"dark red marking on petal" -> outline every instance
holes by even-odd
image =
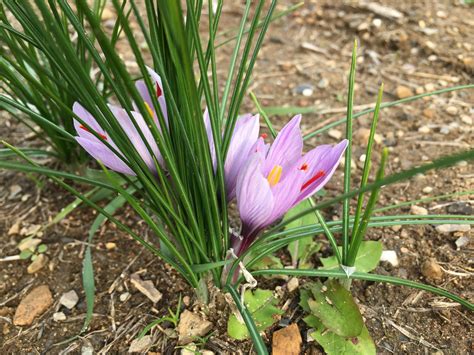
[[[269,136],[265,133],[262,133],[260,137],[264,139],[265,139]]]
[[[156,85],[156,92],[157,98],[161,97],[162,95],[162,90],[158,83]]]
[[[79,127],[84,130],[90,133],[92,132],[88,129],[88,128],[81,124]],[[107,140],[107,137],[104,135],[97,132],[97,133],[100,137],[101,138],[104,140]]]
[[[303,163],[299,169],[299,170],[306,171],[308,170],[309,166],[307,163]]]
[[[302,191],[305,189],[317,180],[325,175],[325,172],[321,170],[322,171],[318,171],[316,174],[303,184],[300,191]]]

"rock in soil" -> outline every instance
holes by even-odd
[[[150,335],[146,335],[139,339],[138,338],[133,340],[130,345],[128,352],[129,353],[143,352],[151,346],[153,342],[152,338]]]
[[[471,205],[466,202],[458,202],[451,205],[447,208],[448,212],[454,214],[468,215],[472,215],[473,213],[473,209]]]
[[[48,262],[48,258],[47,256],[43,254],[39,254],[32,263],[28,266],[27,271],[30,274],[36,273],[37,272],[43,268]]]
[[[422,264],[421,269],[421,273],[428,279],[435,280],[437,281],[442,279],[443,277],[443,272],[440,265],[438,263],[435,259],[429,259]]]
[[[437,226],[436,229],[437,232],[446,234],[454,232],[466,232],[470,231],[471,228],[469,224],[443,224]]]
[[[381,261],[385,261],[391,264],[392,266],[396,267],[400,264],[399,263],[398,257],[396,251],[392,250],[384,250],[382,253],[380,260]]]
[[[213,327],[213,323],[202,318],[202,317],[195,313],[186,310],[181,314],[179,323],[177,329],[179,338],[178,342],[181,346],[189,343],[194,340],[195,337],[202,337],[206,335]]]
[[[147,281],[143,281],[138,274],[134,273],[136,274],[132,274],[130,280],[133,285],[142,293],[147,297],[154,303],[156,303],[160,301],[162,297],[162,293],[156,289],[152,281],[148,280]]]
[[[414,95],[413,91],[409,88],[405,86],[398,86],[396,89],[396,96],[400,99],[406,98]]]
[[[410,212],[415,215],[428,215],[428,210],[426,208],[414,205],[412,205],[410,209]]]
[[[273,333],[272,350],[272,355],[296,355],[300,354],[302,340],[299,329],[296,323],[294,323],[285,328],[278,330]]]
[[[60,322],[66,320],[66,315],[62,312],[57,312],[53,314],[53,320],[57,322]]]
[[[342,138],[342,132],[336,129],[330,129],[328,132],[328,134],[330,137],[335,139],[338,140]]]
[[[290,292],[290,293],[297,289],[299,286],[299,282],[298,278],[292,278],[288,281],[287,286],[288,292]]]
[[[470,240],[469,238],[465,236],[460,236],[455,242],[457,248],[459,249],[469,244]]]
[[[79,298],[77,294],[74,290],[71,290],[66,293],[63,294],[60,299],[60,304],[64,306],[69,309],[71,309],[75,307],[78,302]]]
[[[31,325],[34,319],[38,316],[42,314],[52,305],[53,301],[52,295],[50,290],[47,285],[42,285],[35,288],[29,292],[27,296],[23,298],[17,308],[13,319],[13,323],[18,326],[26,326]]]

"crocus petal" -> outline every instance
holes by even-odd
[[[238,175],[248,160],[251,150],[258,139],[259,129],[259,115],[252,116],[250,114],[239,117],[236,123],[230,143],[225,162],[225,178],[227,194],[227,197],[230,202],[235,196],[235,191]]]
[[[147,147],[131,119],[127,111],[118,106],[110,105],[108,106],[121,124],[129,139],[150,170],[156,173],[157,171],[153,157],[155,157],[160,164],[163,165],[163,160],[158,148],[157,144],[153,136],[142,115],[137,112],[132,111],[131,113],[137,125],[146,141],[151,149],[151,153]]]
[[[97,142],[81,137],[75,137],[78,143],[93,157],[97,160],[101,161],[108,168],[117,172],[132,175],[136,174],[115,154],[106,146],[102,143],[97,141]]]
[[[294,166],[279,183],[271,188],[274,199],[274,206],[271,214],[266,222],[266,226],[271,224],[283,216],[294,204],[299,195],[301,186],[304,180],[306,173],[298,169]]]
[[[259,137],[252,148],[251,147],[251,152],[254,152],[259,154],[263,161],[267,155],[270,145],[269,143],[265,143],[265,141],[263,137]]]
[[[209,145],[210,152],[214,171],[216,170],[217,165],[216,156],[215,145],[212,132],[212,128],[209,113],[207,106],[206,108],[203,117],[206,133]]]
[[[270,148],[264,167],[264,174],[267,175],[276,164],[282,166],[284,172],[289,172],[288,168],[301,157],[303,146],[303,140],[300,129],[301,115],[295,115],[283,128],[279,133]]]
[[[299,160],[298,165],[300,168],[303,164],[307,164],[308,168],[305,175],[306,175],[305,181],[308,181],[320,171],[324,173],[321,177],[302,190],[295,202],[295,205],[301,201],[311,196],[322,188],[327,183],[334,173],[348,144],[348,140],[344,140],[335,146],[323,145],[314,149],[309,152]]]
[[[154,71],[150,68],[146,67],[150,76],[152,82],[155,87],[154,95],[157,95],[157,90],[161,94],[157,99],[166,122],[168,122],[166,100],[164,99],[162,82],[160,76]],[[149,106],[152,111],[154,119],[158,121],[158,117],[149,92],[144,80],[138,80],[135,84],[137,89],[141,96],[144,102]],[[138,111],[137,107],[134,103],[134,110]]]
[[[100,135],[106,135],[105,131],[102,129],[94,117],[79,103],[75,102],[73,106],[73,112],[80,118],[89,126],[96,132]],[[78,135],[85,138],[97,139],[89,130],[78,121],[75,119],[73,120],[75,129]]]
[[[259,231],[264,227],[273,209],[273,195],[269,184],[266,178],[261,174],[261,159],[257,154],[253,154],[250,160],[239,175],[237,181],[236,191],[237,199],[237,203],[242,223],[242,235],[246,238],[254,238]]]

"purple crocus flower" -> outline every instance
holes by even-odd
[[[225,173],[226,191],[228,202],[235,197],[235,189],[238,176],[259,136],[259,115],[246,114],[238,118],[232,135],[224,168]],[[74,113],[79,117],[99,135],[100,139],[93,135],[87,127],[74,120],[74,125],[79,136],[75,138],[81,146],[91,155],[112,170],[125,174],[136,175],[128,165],[126,159],[122,159],[104,144],[105,139],[119,154],[120,151],[112,140],[100,126],[96,120],[86,109],[76,102],[73,107]],[[139,133],[125,110],[115,106],[109,105],[113,113],[122,125],[130,140],[146,163],[150,170],[156,173],[156,167],[153,160],[154,156],[163,167],[163,160],[152,134],[143,117],[134,103],[135,111],[131,112],[152,151],[153,155],[149,152]],[[166,123],[168,123],[168,116],[161,78],[153,69],[147,68],[153,84],[156,88],[155,94]],[[144,81],[140,80],[136,82],[136,87],[146,107],[153,118],[157,127],[161,131],[156,110],[153,105],[150,93]],[[207,108],[204,113],[204,121],[214,167],[216,168],[215,148],[213,140],[210,120]]]
[[[118,172],[135,176],[135,172],[128,165],[125,158],[122,159],[109,148],[103,141],[107,141],[120,155],[121,152],[106,131],[100,126],[95,118],[80,104],[77,101],[73,106],[73,112],[79,117],[98,134],[100,139],[93,135],[87,127],[75,120],[73,121],[77,134],[76,140],[89,154],[109,168]],[[142,115],[136,111],[131,111],[132,116],[146,141],[151,149],[150,152],[125,109],[112,105],[108,106],[116,118],[121,124],[128,137],[148,167],[152,172],[156,173],[156,166],[153,158],[156,158],[160,165],[163,165],[163,160],[151,131]],[[150,94],[143,80],[138,80],[136,84],[137,89],[142,97],[144,103],[158,128],[161,129],[158,120],[157,115],[152,102]],[[156,89],[157,99],[166,121],[167,121],[167,114],[166,103],[163,94],[162,84],[159,75],[152,70],[148,68],[149,74]]]
[[[224,165],[225,182],[227,201],[230,201],[235,198],[235,193],[238,176],[245,164],[259,138],[259,115],[245,114],[237,118],[230,142]],[[204,121],[208,139],[210,143],[211,157],[212,157],[214,169],[216,169],[216,164],[215,149],[208,110],[206,108],[204,115]]]
[[[271,146],[266,144],[261,137],[255,145],[249,160],[237,178],[236,191],[237,203],[242,223],[241,236],[232,236],[231,245],[236,255],[240,256],[251,244],[262,230],[283,216],[287,211],[300,202],[316,193],[327,183],[334,173],[349,141],[345,140],[334,146],[328,145],[320,145],[302,156],[303,140],[300,128],[301,115],[297,115],[282,129]]]

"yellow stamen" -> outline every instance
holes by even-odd
[[[275,186],[280,180],[282,172],[282,166],[278,165],[275,165],[269,174],[267,178],[268,182],[269,182],[270,186]]]
[[[144,102],[145,106],[148,111],[148,112],[152,118],[154,115],[152,110],[147,102]]]

